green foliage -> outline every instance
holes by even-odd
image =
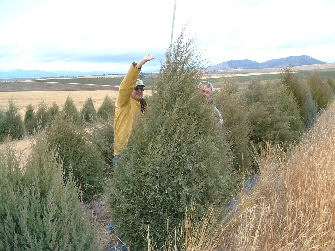
[[[64,181],[68,180],[71,172],[75,181],[82,191],[84,201],[91,201],[96,195],[100,194],[103,190],[105,163],[101,155],[92,144],[88,142],[82,128],[78,127],[71,121],[59,117],[55,119],[52,125],[47,128],[46,136],[49,148],[57,153],[57,160],[63,165],[64,173]]]
[[[58,105],[54,102],[52,106],[48,108],[48,119],[49,119],[48,123],[51,124],[58,114],[59,113],[59,109]]]
[[[26,111],[24,121],[25,128],[27,133],[30,135],[34,134],[35,131],[37,127],[37,120],[34,111],[33,106],[30,104],[29,104],[26,109]]]
[[[47,150],[47,146],[43,141],[39,140],[37,144],[35,145],[31,156],[23,171],[18,162],[13,151],[9,150],[5,153],[0,153],[0,250],[92,250],[99,249],[97,239],[93,232],[89,221],[86,216],[82,205],[78,198],[77,190],[71,181],[64,185],[62,178],[62,171],[52,155]]]
[[[85,123],[91,123],[95,121],[96,121],[97,115],[97,113],[94,107],[94,106],[93,102],[91,98],[88,98],[85,102],[82,108],[80,113],[81,121]]]
[[[75,105],[74,104],[73,100],[68,96],[65,102],[63,110],[63,115],[65,119],[73,121],[73,122],[78,124],[80,121],[80,116],[78,111]]]
[[[100,124],[96,124],[92,129],[92,133],[90,136],[90,140],[103,157],[105,162],[106,162],[107,166],[105,173],[108,174],[113,170],[114,145],[114,134],[113,121],[108,120],[110,121],[105,121]]]
[[[193,205],[194,221],[199,220],[199,216],[211,205],[224,204],[228,199],[232,191],[232,183],[234,178],[231,174],[231,155],[222,127],[219,127],[213,112],[213,107],[206,102],[202,101],[197,89],[200,78],[200,63],[191,41],[184,42],[182,35],[166,55],[166,61],[161,70],[157,85],[157,92],[153,95],[150,109],[146,112],[144,116],[137,119],[133,132],[126,147],[121,153],[118,169],[115,173],[109,187],[110,208],[117,233],[135,250],[144,250],[147,245],[146,235],[148,227],[150,228],[150,239],[158,251],[163,246],[167,235],[183,223],[186,211]],[[178,232],[176,239],[182,239],[182,234]],[[179,249],[181,244],[177,243]]]
[[[327,78],[327,83],[332,89],[334,93],[335,91],[335,83],[333,79],[331,78]]]
[[[114,116],[115,107],[114,104],[111,99],[107,96],[105,96],[104,100],[97,113],[98,117],[102,118],[103,120],[107,120],[113,118]]]
[[[243,172],[249,172],[251,168],[252,164],[252,159],[249,145],[250,141],[249,136],[251,132],[249,119],[248,114],[248,110],[246,102],[243,98],[238,90],[237,85],[232,83],[226,82],[224,89],[214,93],[215,104],[218,109],[221,113],[224,123],[224,127],[227,132],[227,138],[230,143],[232,152],[234,156],[233,165],[236,171]]]
[[[290,68],[285,68],[281,75],[281,83],[286,86],[293,95],[298,105],[300,114],[303,119],[306,128],[310,128],[313,124],[318,114],[317,111],[317,106],[312,97],[312,95],[309,87],[306,83],[299,80],[296,74],[293,74]]]
[[[247,100],[247,104],[249,108],[249,120],[251,124],[251,140],[257,145],[263,145],[267,142],[274,144],[280,144],[285,149],[291,144],[299,140],[303,129],[303,123],[300,117],[298,106],[294,99],[293,95],[283,85],[274,83],[269,83],[265,85],[262,85],[256,82],[254,82],[248,86],[245,93]]]
[[[5,113],[3,117],[0,121],[0,141],[3,141],[7,136],[11,139],[19,139],[23,138],[24,134],[24,125],[20,115],[18,112],[18,109],[12,101],[9,101],[8,109]]]
[[[323,82],[319,75],[315,72],[308,80],[307,82],[311,90],[312,96],[318,107],[318,110],[325,109],[327,106],[332,100],[334,96],[334,92],[332,88],[329,86],[327,82]]]
[[[47,125],[48,124],[49,116],[47,105],[44,103],[40,103],[37,110],[36,114],[37,126],[38,130],[43,130]]]
[[[4,112],[0,109],[0,142],[2,141],[5,136],[4,131],[4,126],[5,116]]]

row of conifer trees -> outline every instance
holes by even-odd
[[[87,124],[103,120],[105,121],[114,115],[114,103],[107,95],[102,104],[97,111],[94,107],[93,100],[88,97],[80,111],[79,111],[70,97],[67,98],[64,104],[64,107],[61,111],[58,105],[54,103],[49,107],[44,103],[40,103],[35,113],[33,106],[30,103],[26,108],[25,115],[23,121],[16,106],[12,101],[9,101],[7,111],[0,111],[0,142],[8,138],[11,140],[16,139],[20,139],[27,135],[32,135],[46,128],[46,126],[52,124],[56,116],[62,116],[70,119],[77,124]]]
[[[228,138],[231,145],[231,149],[234,154],[234,166],[239,169],[247,169],[253,165],[251,155],[255,150],[259,152],[266,144],[279,145],[285,150],[300,139],[302,133],[313,125],[319,115],[333,100],[335,96],[335,87],[334,80],[330,78],[324,80],[316,73],[312,74],[310,78],[306,81],[302,80],[288,68],[282,70],[280,80],[264,83],[262,83],[256,79],[245,88],[238,88],[238,85],[231,82],[227,82],[222,90],[217,91],[214,97],[216,106],[221,112],[224,119],[226,129],[228,132]]]
[[[150,246],[157,250],[186,249],[185,238],[188,232],[184,216],[191,214],[193,223],[197,225],[205,213],[211,208],[219,209],[225,216],[232,206],[234,194],[242,188],[251,173],[259,171],[253,157],[259,153],[268,144],[279,145],[286,151],[301,138],[303,132],[312,126],[320,113],[333,99],[335,95],[333,79],[323,80],[314,73],[307,82],[300,79],[289,68],[284,70],[280,80],[264,83],[256,79],[245,88],[239,88],[237,84],[227,82],[224,88],[215,92],[214,105],[204,102],[198,92],[197,86],[202,76],[201,63],[191,41],[186,41],[181,37],[167,53],[165,62],[162,66],[156,90],[150,101],[150,109],[140,118],[118,163],[118,170],[110,181],[108,188],[110,207],[116,230],[131,247],[140,250]],[[224,125],[220,127],[213,111],[213,105],[217,106],[223,117]]]
[[[79,113],[69,97],[60,112],[55,105],[48,108],[44,105],[40,105],[36,114],[28,107],[24,122],[22,121],[14,104],[10,102],[8,110],[3,114],[1,122],[11,123],[11,128],[15,129],[22,128],[21,135],[13,134],[14,130],[6,130],[6,138],[15,139],[23,137],[25,128],[33,128],[30,132],[34,134],[35,142],[31,153],[25,161],[20,160],[20,155],[14,152],[14,148],[8,147],[0,152],[0,250],[93,250],[102,248],[98,240],[97,231],[92,225],[82,202],[87,203],[102,194],[104,185],[111,172],[113,149],[113,127],[109,116],[114,110],[114,103],[107,97],[97,113],[91,109],[98,123],[92,123],[92,120],[85,120],[87,106],[92,108],[92,100],[88,99]],[[35,122],[30,124],[26,122]]]
[[[252,156],[260,152],[265,144],[279,144],[286,150],[300,139],[302,133],[313,125],[319,114],[334,98],[334,83],[332,79],[324,81],[315,74],[306,82],[300,79],[288,69],[284,70],[280,80],[263,84],[256,80],[244,88],[239,88],[236,84],[227,82],[223,89],[216,91],[213,104],[202,101],[197,88],[202,76],[200,58],[191,40],[186,40],[181,36],[168,51],[153,95],[149,100],[149,109],[138,120],[126,148],[122,151],[117,170],[113,171],[113,105],[110,100],[102,112],[95,112],[92,100],[88,99],[79,113],[69,98],[60,112],[55,105],[49,108],[41,105],[36,113],[28,106],[22,127],[29,133],[39,132],[33,151],[22,172],[15,155],[10,151],[1,155],[0,164],[0,249],[14,249],[20,246],[35,249],[70,249],[91,250],[98,245],[80,201],[90,202],[103,193],[107,194],[110,209],[117,234],[134,250],[150,248],[160,250],[185,250],[185,215],[192,215],[192,220],[195,225],[210,208],[221,208],[223,216],[229,211],[232,196],[244,185],[243,181],[248,174],[258,170]],[[0,113],[0,121],[6,121],[7,128],[20,119],[14,104],[10,103],[9,108],[5,113]],[[220,127],[213,113],[213,105],[222,113],[224,124]],[[6,134],[15,139],[20,137],[10,134],[13,129],[6,129]],[[99,116],[104,118],[93,124]]]

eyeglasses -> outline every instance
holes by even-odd
[[[142,87],[134,87],[134,90],[138,91],[139,90],[144,91],[144,88]]]

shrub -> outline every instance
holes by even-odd
[[[303,120],[304,124],[306,128],[310,128],[313,124],[318,114],[317,110],[317,106],[314,100],[313,100],[311,92],[309,86],[304,82],[300,81],[296,75],[292,73],[291,68],[285,68],[281,75],[281,83],[286,86],[293,95],[298,105],[300,114]]]
[[[335,90],[335,84],[333,79],[329,78],[327,78],[327,83],[332,89],[334,94]]]
[[[222,115],[224,123],[224,127],[227,132],[227,138],[230,143],[232,152],[234,156],[233,161],[233,165],[235,170],[241,172],[249,172],[251,168],[252,164],[252,160],[251,153],[249,147],[250,141],[249,137],[251,132],[247,106],[246,102],[243,98],[238,90],[237,85],[227,82],[222,90],[214,93],[214,97],[215,103]]]
[[[330,86],[329,86],[327,82],[323,82],[319,75],[315,72],[308,80],[308,84],[311,90],[312,96],[318,107],[318,110],[325,109],[332,99],[333,99],[334,93]]]
[[[107,96],[106,95],[102,104],[98,110],[97,114],[98,116],[99,117],[105,120],[112,119],[114,116],[114,111],[115,109],[114,104],[111,99]]]
[[[4,124],[3,126],[4,122],[4,117],[5,117],[3,112],[2,111],[1,109],[0,112],[0,142],[2,141],[5,136],[4,131]]]
[[[114,146],[114,134],[113,121],[108,120],[110,121],[106,121],[101,124],[96,124],[92,129],[92,133],[90,136],[90,140],[96,148],[101,154],[103,156],[104,160],[108,166],[107,167],[106,173],[109,174],[113,168]]]
[[[253,143],[260,146],[268,142],[272,144],[280,144],[285,149],[291,144],[297,142],[300,138],[303,128],[303,124],[299,113],[298,106],[294,99],[292,94],[289,93],[285,86],[279,84],[269,83],[265,85],[262,85],[256,82],[252,82],[248,87],[245,94],[247,99],[247,103],[249,108],[249,120],[251,124],[251,133],[250,137]]]
[[[75,123],[79,123],[80,121],[80,116],[78,111],[75,105],[74,104],[72,99],[68,96],[64,105],[63,112],[64,117],[65,119],[73,121]]]
[[[105,164],[102,157],[92,144],[87,141],[82,128],[78,127],[71,121],[61,118],[57,118],[53,123],[51,127],[47,128],[46,138],[50,149],[55,151],[57,154],[57,160],[63,165],[64,173],[64,180],[67,181],[71,172],[75,181],[82,191],[84,201],[90,201],[97,195],[103,191],[103,187]]]
[[[18,112],[18,109],[12,101],[9,101],[9,104],[8,109],[5,113],[0,125],[0,141],[3,141],[7,136],[11,139],[19,139],[23,138],[24,134],[24,125],[20,115]]]
[[[38,130],[42,130],[43,129],[47,126],[49,118],[49,114],[47,110],[48,110],[47,105],[44,103],[40,103],[42,104],[39,104],[36,114],[37,126]]]
[[[34,134],[35,131],[37,127],[37,120],[34,111],[33,106],[30,104],[29,104],[26,109],[25,117],[24,119],[24,123],[26,130],[26,132],[30,135]]]
[[[91,98],[88,98],[85,102],[82,108],[80,113],[81,121],[85,123],[85,122],[90,123],[96,121],[97,115],[96,110],[95,110],[93,102]]]
[[[3,111],[0,109],[0,122],[4,117],[5,116]]]
[[[184,42],[182,35],[175,44],[166,54],[166,62],[162,67],[157,85],[157,91],[152,99],[151,106],[143,117],[138,118],[137,122],[126,148],[122,151],[118,168],[110,184],[110,207],[117,233],[135,250],[143,250],[147,245],[146,235],[148,227],[150,228],[150,238],[154,247],[158,250],[164,245],[165,237],[183,223],[186,211],[193,205],[194,219],[199,221],[199,216],[211,205],[224,204],[227,200],[232,191],[231,183],[235,177],[231,176],[231,155],[228,145],[224,136],[217,137],[224,133],[213,114],[213,107],[206,102],[202,101],[197,89],[200,78],[200,64],[191,41]],[[182,239],[183,235],[176,231],[177,239]],[[182,246],[177,243],[178,249]]]
[[[4,136],[5,138],[4,129],[4,124],[3,126],[5,118],[5,114],[0,108],[0,143],[2,140]]]
[[[89,221],[86,216],[82,205],[78,198],[77,190],[71,181],[64,185],[62,178],[62,173],[61,168],[57,163],[52,155],[47,150],[46,144],[40,141],[34,147],[31,157],[25,167],[23,173],[13,151],[9,151],[0,154],[0,250],[93,250],[99,248],[97,241]]]
[[[48,116],[49,120],[48,122],[50,125],[58,114],[59,113],[59,109],[58,105],[54,102],[52,106],[48,108]]]

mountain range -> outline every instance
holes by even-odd
[[[218,71],[234,69],[253,69],[276,68],[282,68],[292,66],[312,65],[315,64],[325,64],[325,62],[320,61],[316,59],[306,55],[300,56],[290,56],[285,58],[273,59],[266,61],[261,63],[247,59],[241,60],[232,60],[207,67],[207,71]]]
[[[69,71],[48,71],[32,70],[28,70],[16,69],[18,70],[14,70],[3,72],[0,71],[0,79],[13,79],[36,78],[57,77],[69,77],[86,76],[99,75],[108,74],[110,74],[105,72],[99,71],[89,72]]]
[[[234,69],[253,69],[276,68],[281,68],[289,66],[314,65],[312,64],[326,64],[323,62],[306,55],[300,56],[292,56],[284,58],[274,59],[269,60],[265,62],[261,63],[247,59],[243,60],[232,60],[208,67],[206,71],[220,71]],[[7,72],[0,71],[0,79],[38,78],[53,77],[73,77],[82,76],[110,74],[111,73],[101,71],[89,72],[67,71],[49,71],[31,70],[27,70],[17,69],[19,70],[5,71]],[[156,71],[159,72],[159,69]]]

